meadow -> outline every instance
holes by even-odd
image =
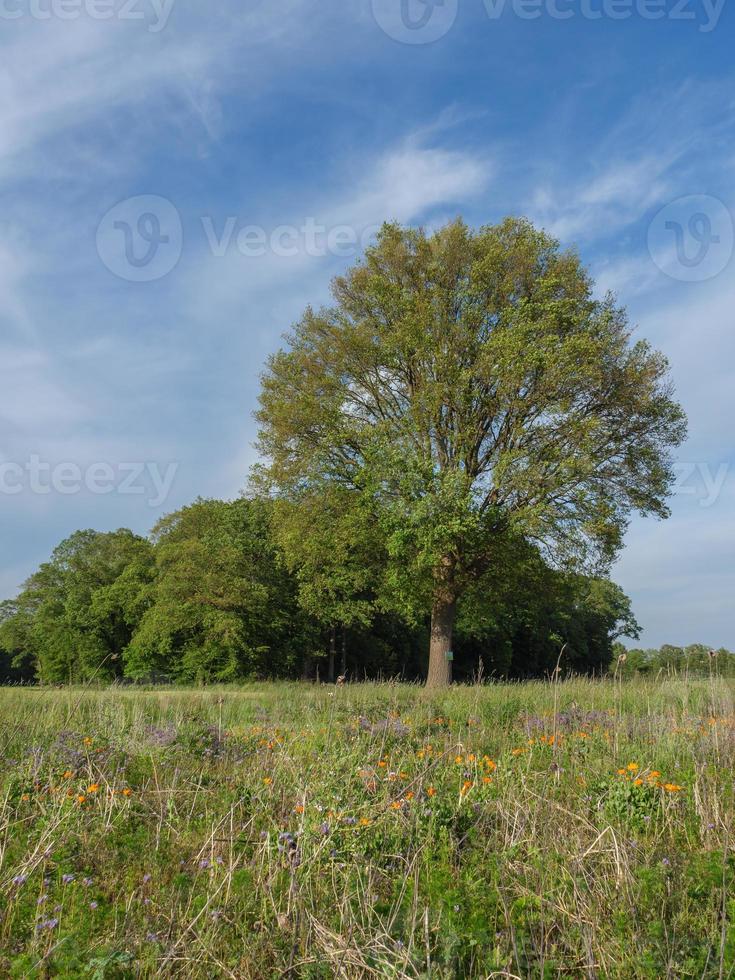
[[[197,690],[0,688],[0,977],[378,978],[729,977],[735,973],[734,682],[718,678],[662,678],[627,681],[578,679],[455,687],[438,693],[400,684],[313,685],[278,682]]]

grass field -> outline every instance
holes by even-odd
[[[734,683],[712,679],[640,681],[587,681],[458,687],[438,696],[408,685],[354,685],[340,689],[289,684],[198,690],[0,690],[0,977],[433,977],[670,977],[725,978],[735,974]]]

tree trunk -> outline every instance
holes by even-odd
[[[451,658],[453,631],[456,609],[456,598],[453,586],[453,566],[447,558],[435,576],[435,587],[432,611],[429,665],[426,687],[431,688],[441,688],[451,683],[452,671],[452,662]]]
[[[329,658],[328,665],[328,683],[334,683],[335,679],[335,665],[336,643],[336,627],[332,625],[330,636]]]
[[[347,648],[346,629],[343,625],[341,641],[342,639],[341,652],[341,676],[345,677],[347,672]]]

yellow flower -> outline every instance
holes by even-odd
[[[633,772],[638,771],[639,767],[637,763],[631,762],[626,767],[628,771]]]
[[[268,786],[272,784],[273,780],[271,777],[264,777],[263,782],[266,786]]]
[[[402,805],[400,801],[393,801],[390,805],[391,809],[396,810],[397,810],[401,809],[401,805]]]
[[[94,783],[90,785],[89,784],[87,791],[88,793],[93,794],[98,792],[100,787],[98,783]]]
[[[463,763],[463,756],[458,754],[455,758],[455,764],[460,765]]]
[[[130,788],[126,787],[127,788],[124,788],[122,792],[125,797],[129,797],[132,795],[132,791]]]
[[[83,740],[83,744],[88,746],[92,745],[93,741],[94,740],[90,737],[85,737]]]
[[[365,827],[370,825],[372,821],[368,818],[364,817],[359,819],[359,825],[361,826],[365,826]]]
[[[682,786],[674,783],[663,783],[663,788],[668,792],[680,792],[683,788]]]

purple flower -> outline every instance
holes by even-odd
[[[13,885],[22,886],[26,882],[28,878],[27,874],[22,873],[14,877],[12,880]]]
[[[148,883],[151,879],[151,874],[149,873],[145,873],[147,874],[144,874],[142,879],[143,883]]]
[[[92,910],[96,910],[98,907],[98,902],[93,900],[89,904],[89,908]]]
[[[73,883],[75,880],[75,874],[67,873],[62,876],[62,884],[67,885]]]

